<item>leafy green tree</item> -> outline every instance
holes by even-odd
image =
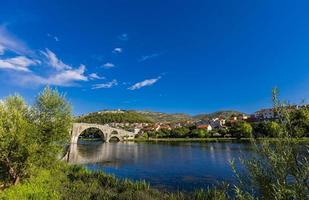
[[[280,125],[276,122],[275,122],[271,121],[273,122],[268,122],[266,125],[266,131],[268,136],[276,138],[281,138],[282,136],[282,130]]]
[[[247,122],[241,121],[233,123],[232,124],[229,130],[233,137],[241,138],[243,137],[247,138],[251,138],[252,136],[253,129],[251,125]]]
[[[176,128],[171,131],[171,136],[173,137],[177,137],[179,138],[189,136],[190,130],[188,127],[178,127],[180,128]]]
[[[29,116],[29,109],[26,105],[23,99],[19,96],[9,96],[4,102],[0,104],[0,168],[2,168],[3,175],[2,180],[4,183],[4,187],[12,183],[15,184],[19,183],[20,179],[26,176],[28,176],[31,170],[32,162],[35,158],[35,154],[37,150],[37,139],[36,135],[37,131],[30,121]]]
[[[309,136],[309,108],[307,107],[302,107],[304,108],[297,109],[293,109],[293,111],[291,113],[291,117],[292,135],[294,137],[304,137]]]
[[[208,131],[204,129],[195,129],[191,132],[190,136],[194,138],[202,138],[209,137],[210,135]]]
[[[60,94],[57,90],[54,90],[49,87],[47,87],[37,96],[36,101],[33,107],[33,117],[34,123],[38,129],[39,134],[40,156],[43,166],[48,166],[55,161],[62,151],[65,144],[69,143],[70,135],[69,130],[70,130],[72,123],[71,105],[66,100],[64,95]]]

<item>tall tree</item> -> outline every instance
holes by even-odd
[[[19,96],[9,96],[4,102],[0,104],[0,168],[2,169],[3,175],[2,180],[5,184],[2,186],[7,186],[7,184],[17,184],[21,179],[29,174],[35,154],[38,150],[37,145],[37,139],[36,135],[37,131],[31,122],[29,118],[29,109],[22,98]]]
[[[279,200],[292,199],[309,199],[309,146],[298,144],[295,138],[292,138],[293,134],[293,131],[300,129],[292,123],[291,107],[286,104],[281,102],[278,97],[278,91],[276,88],[273,92],[273,98],[274,108],[279,117],[278,124],[273,125],[277,135],[279,133],[280,137],[280,141],[270,143],[269,141],[263,141],[259,143],[254,142],[254,153],[251,159],[240,159],[243,166],[241,169],[236,169],[235,165],[232,165],[235,172],[240,184],[236,187],[236,196],[240,199],[254,199],[254,197],[258,196],[262,199],[275,199]]]
[[[46,166],[55,161],[60,154],[64,147],[64,145],[68,143],[70,135],[69,131],[70,131],[72,121],[71,106],[66,99],[64,95],[59,93],[57,90],[47,87],[37,96],[36,101],[33,107],[33,112],[34,122],[39,131],[40,137],[41,155],[43,159],[42,165]]]

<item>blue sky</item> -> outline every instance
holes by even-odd
[[[28,1],[3,0],[0,5],[0,98],[16,93],[23,95],[29,103],[33,102],[36,94],[46,85],[54,86],[66,94],[73,106],[75,115],[103,109],[136,109],[169,112],[183,112],[191,114],[204,113],[226,109],[235,109],[249,113],[271,105],[271,89],[277,85],[280,89],[282,98],[296,103],[309,97],[309,1],[261,0],[220,0],[216,1],[200,0],[185,1],[179,0],[133,0],[71,1],[67,0],[41,1]]]

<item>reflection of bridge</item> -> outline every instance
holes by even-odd
[[[120,141],[129,140],[134,139],[135,135],[139,132],[139,129],[135,129],[135,131],[134,132],[130,132],[123,129],[115,128],[111,127],[108,125],[93,124],[85,123],[73,123],[73,125],[71,137],[71,143],[69,149],[69,150],[66,154],[62,159],[68,161],[71,157],[75,155],[76,157],[76,153],[74,154],[76,151],[77,144],[79,137],[83,132],[84,131],[90,128],[96,128],[100,130],[100,135],[103,141],[108,142],[111,140],[109,139],[116,137]]]
[[[126,142],[121,144],[117,143],[105,143],[93,142],[89,145],[86,141],[85,143],[75,144],[71,144],[70,149],[70,155],[66,159],[69,163],[76,164],[87,164],[100,163],[105,165],[103,166],[111,166],[116,167],[121,165],[121,164],[134,162],[135,158],[137,160],[139,148],[132,142]]]
[[[71,142],[72,144],[76,144],[80,135],[81,135],[84,130],[91,128],[96,128],[100,130],[102,139],[106,142],[109,142],[111,138],[115,137],[119,139],[119,141],[129,140],[134,138],[138,131],[139,130],[135,130],[135,132],[130,132],[123,129],[115,128],[111,127],[108,125],[93,124],[85,123],[73,123],[72,135]]]

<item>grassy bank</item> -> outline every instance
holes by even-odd
[[[133,181],[126,179],[118,179],[113,176],[100,172],[90,172],[79,166],[69,166],[65,164],[61,164],[57,169],[47,170],[43,169],[37,170],[37,174],[24,181],[23,183],[9,188],[3,191],[0,191],[0,200],[21,200],[28,199],[43,200],[47,199],[56,200],[60,199],[65,200],[97,200],[95,199],[110,200],[188,200],[197,199],[195,200],[210,199],[223,200],[228,199],[227,194],[225,189],[213,188],[214,189],[197,190],[196,192],[188,193],[178,192],[174,193],[168,192],[164,192],[154,189],[145,181]]]

